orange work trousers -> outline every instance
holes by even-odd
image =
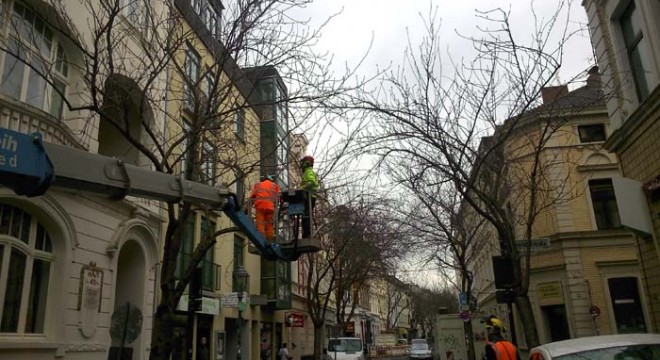
[[[256,222],[257,230],[265,236],[267,240],[272,241],[274,237],[274,229],[273,224],[274,210],[270,209],[256,209]]]

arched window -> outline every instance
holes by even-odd
[[[65,50],[55,33],[38,14],[34,12],[32,8],[22,2],[14,0],[3,0],[2,9],[0,16],[0,41],[7,50],[0,52],[0,92],[5,95],[47,112],[59,120],[62,116],[64,100],[62,96],[66,91],[69,64]]]
[[[6,204],[0,204],[0,305],[0,333],[38,334],[44,333],[50,278],[54,260],[52,242],[51,237],[43,226],[29,213],[19,208]]]

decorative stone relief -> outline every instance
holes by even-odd
[[[78,308],[80,316],[79,328],[84,338],[90,338],[95,334],[97,318],[101,308],[102,291],[104,271],[96,265],[93,261],[89,264],[82,267],[81,271],[79,291]]]

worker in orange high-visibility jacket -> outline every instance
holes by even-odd
[[[503,337],[503,333],[505,330],[504,323],[494,315],[490,315],[490,316],[482,320],[488,332],[488,340],[487,338],[484,358],[487,360],[520,360],[520,358],[516,347],[510,342]]]
[[[255,184],[249,198],[254,199],[254,205],[256,212],[256,223],[258,231],[264,235],[268,241],[272,241],[274,238],[274,218],[275,206],[279,203],[280,193],[281,191],[279,186],[275,183],[272,175],[267,175],[262,178],[261,182]]]

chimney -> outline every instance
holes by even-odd
[[[593,66],[588,72],[588,76],[586,82],[587,86],[589,87],[600,88],[601,86],[601,77],[599,73],[599,67],[597,66]]]
[[[541,89],[542,99],[544,104],[550,103],[560,97],[564,96],[568,94],[568,88],[565,84],[560,86],[545,87]]]

